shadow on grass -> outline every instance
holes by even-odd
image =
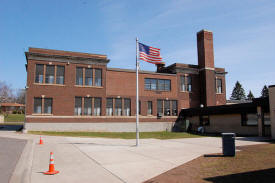
[[[222,176],[212,177],[208,178],[204,178],[204,180],[214,183],[233,183],[231,182],[238,183],[245,183],[243,182],[252,183],[274,183],[275,181],[275,168],[269,168],[271,169],[267,169],[261,170],[248,172],[233,174]]]

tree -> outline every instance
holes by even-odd
[[[240,85],[239,81],[237,81],[231,95],[231,98],[229,99],[234,100],[242,100],[246,99],[245,93],[244,88],[243,90],[241,83]]]
[[[250,89],[248,96],[247,94],[247,99],[250,100],[254,99],[255,98]]]
[[[14,97],[12,88],[4,82],[1,82],[0,80],[0,103],[7,102],[14,102]]]
[[[261,92],[261,97],[268,97],[269,95],[268,88],[265,84]]]
[[[25,104],[25,90],[24,89],[21,89],[17,90],[17,91],[15,99],[15,102],[21,104]]]

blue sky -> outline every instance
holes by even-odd
[[[256,97],[260,95],[261,90],[264,85],[275,84],[275,0],[232,0],[228,1],[212,0],[203,0],[199,1],[191,0],[158,0],[153,1],[143,0],[136,1],[102,0],[49,0],[45,1],[39,0],[1,0],[0,13],[0,80],[11,84],[13,88],[24,88],[26,82],[25,59],[24,52],[30,47],[34,47],[103,54],[107,55],[110,60],[109,67],[130,68],[135,69],[135,38],[138,37],[141,42],[161,49],[161,54],[167,66],[176,62],[190,64],[197,64],[196,32],[205,29],[213,31],[214,37],[214,44],[215,66],[225,68],[228,73],[226,77],[227,86],[227,97],[230,97],[234,85],[237,80],[242,84],[247,94],[250,89]],[[141,63],[141,70],[155,70],[155,66],[147,63]]]

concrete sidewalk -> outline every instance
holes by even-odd
[[[0,136],[6,136],[17,138],[32,139],[35,143],[33,149],[32,162],[30,176],[30,182],[35,183],[52,182],[50,183],[64,182],[68,183],[79,182],[99,182],[104,183],[117,182],[140,183],[178,166],[204,154],[218,153],[222,152],[221,138],[210,137],[166,140],[148,139],[142,139],[139,147],[135,147],[135,140],[112,139],[102,138],[89,138],[63,137],[43,136],[44,145],[38,145],[39,140],[39,136],[13,133],[2,133],[1,131]],[[61,172],[54,176],[44,175],[43,172],[48,171],[50,151],[54,152],[55,162],[55,168]],[[236,145],[249,145],[262,143],[266,142],[256,142],[246,139],[236,140]]]

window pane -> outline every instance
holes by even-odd
[[[129,99],[124,99],[124,115],[126,116],[130,116],[131,114],[131,100]]]
[[[163,100],[157,100],[157,114],[159,115],[163,115]]]
[[[139,101],[139,115],[141,115],[141,101]]]
[[[80,97],[75,97],[75,115],[82,115],[82,98]]]
[[[155,79],[151,79],[151,90],[157,90],[157,80]]]
[[[92,98],[88,97],[84,97],[84,115],[92,115]]]
[[[53,84],[54,82],[54,78],[55,66],[51,65],[47,65],[46,68],[45,83],[48,83]]]
[[[115,101],[115,116],[121,116],[122,114],[122,99],[118,98],[120,99],[116,98]]]
[[[255,114],[247,114],[247,120],[246,124],[249,125],[257,125],[258,124],[257,115]]]
[[[95,69],[95,86],[102,86],[102,70],[100,69]]]
[[[170,91],[171,87],[171,81],[169,80],[164,80],[165,82],[165,86],[164,90],[166,91]]]
[[[192,89],[192,77],[191,76],[187,76],[187,91],[190,91],[191,93]]]
[[[170,101],[168,100],[164,100],[164,114],[165,116],[169,116],[170,114]]]
[[[64,84],[64,79],[65,67],[63,66],[57,66],[56,79],[56,84]]]
[[[38,114],[42,113],[42,98],[34,98],[34,113],[40,113]]]
[[[94,98],[94,115],[96,116],[100,116],[101,114],[101,98]]]
[[[145,89],[147,90],[151,90],[151,79],[146,78],[145,81]]]
[[[269,114],[264,113],[264,125],[271,125],[270,116]]]
[[[93,84],[93,70],[89,68],[86,68],[85,71],[85,85],[87,85],[92,86]]]
[[[51,114],[52,112],[52,99],[50,98],[45,98],[44,101],[44,113],[47,114]]]
[[[76,85],[83,85],[83,68],[81,67],[77,67],[76,70]]]
[[[44,68],[44,65],[42,64],[36,64],[36,70],[35,83],[43,83]]]
[[[113,98],[107,98],[106,107],[106,115],[108,116],[112,116],[113,114]]]
[[[173,116],[177,116],[177,101],[176,100],[172,100],[172,114]]]
[[[180,78],[181,84],[180,82],[181,91],[186,91],[185,88],[185,78],[186,77],[182,76]]]
[[[152,101],[148,101],[147,112],[148,115],[152,115]]]
[[[221,79],[217,79],[216,83],[217,82],[216,94],[217,93],[222,93],[222,80]]]
[[[158,84],[157,88],[158,86],[157,90],[159,90],[163,91],[165,89],[165,85],[164,80],[158,80]]]

